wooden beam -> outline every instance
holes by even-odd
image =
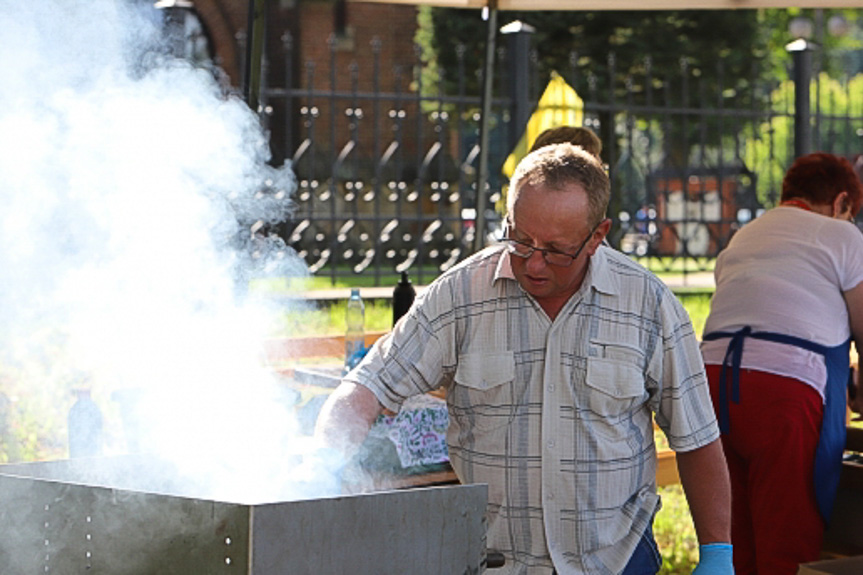
[[[710,9],[715,10],[773,8],[860,8],[860,0],[703,0],[694,3],[689,0],[580,0],[576,2],[569,0],[498,0],[497,9],[502,10],[541,11],[604,10],[677,10]],[[488,4],[488,0],[347,0],[352,2],[396,4],[405,5],[426,5],[449,8],[476,9],[484,8]]]
[[[659,487],[681,483],[676,462],[676,456],[674,451],[668,450],[658,451],[657,458],[657,463],[656,480]]]
[[[276,366],[295,359],[314,358],[343,357],[345,353],[344,335],[335,335],[333,336],[316,336],[296,338],[279,338],[268,340],[264,346],[267,365]],[[368,348],[380,337],[388,332],[366,332],[365,337],[365,344]]]

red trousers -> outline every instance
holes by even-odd
[[[799,564],[819,559],[825,525],[818,511],[814,493],[813,466],[823,413],[822,397],[813,388],[797,380],[754,370],[740,369],[740,401],[735,405],[728,390],[730,423],[729,433],[722,435],[722,442],[730,473],[732,492],[732,543],[734,547],[734,567],[737,575],[795,575]],[[713,401],[718,416],[718,390],[721,365],[708,365],[707,371]]]

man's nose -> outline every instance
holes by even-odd
[[[535,249],[527,259],[526,262],[527,266],[533,269],[540,269],[546,267],[547,265],[543,252],[537,249]]]

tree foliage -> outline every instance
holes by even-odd
[[[591,74],[601,86],[611,87],[610,74],[630,77],[632,90],[644,93],[648,80],[656,90],[670,80],[676,87],[685,73],[694,78],[705,78],[714,89],[720,86],[725,95],[738,92],[747,85],[757,68],[768,56],[767,36],[761,32],[758,13],[754,11],[691,11],[572,11],[500,12],[499,21],[501,25],[517,20],[536,28],[532,38],[538,72],[541,78],[556,70],[562,73],[574,69]],[[477,12],[442,8],[426,8],[420,20],[421,33],[418,37],[426,62],[441,67],[450,92],[455,91],[459,66],[468,71],[481,69],[484,55],[485,25]],[[478,75],[467,73],[468,90],[478,93]]]
[[[701,90],[716,99],[723,97],[726,105],[736,103],[741,106],[765,105],[765,101],[753,102],[760,92],[751,88],[766,79],[777,81],[785,78],[791,61],[784,48],[790,40],[789,23],[796,17],[809,18],[815,26],[814,39],[823,45],[817,65],[832,77],[840,76],[846,63],[841,55],[860,48],[863,35],[858,22],[860,11],[835,9],[817,11],[791,8],[751,10],[626,11],[504,11],[499,13],[499,27],[519,20],[535,28],[532,39],[538,76],[547,79],[552,69],[569,77],[567,71],[574,70],[582,79],[591,76],[600,89],[624,90],[620,77],[628,78],[635,95],[646,92],[649,84],[655,90],[667,90],[663,96],[680,99],[683,80],[702,82]],[[442,77],[446,93],[458,93],[461,68],[465,73],[463,89],[472,94],[480,93],[480,77],[485,51],[486,25],[478,11],[423,7],[420,14],[417,42],[421,48],[425,65],[424,90],[436,90]],[[829,22],[841,15],[850,26],[844,35],[831,34]],[[498,36],[499,46],[505,46],[504,37]],[[609,80],[612,69],[618,80]]]
[[[779,197],[783,175],[794,158],[794,117],[787,112],[793,109],[794,93],[793,81],[784,81],[772,95],[772,108],[775,114],[753,131],[753,135],[747,139],[745,146],[746,165],[757,175],[757,189],[759,202],[766,207],[774,206]],[[820,102],[820,114],[812,118],[813,128],[813,144],[819,150],[847,156],[859,153],[860,139],[863,134],[863,122],[860,118],[860,113],[863,109],[863,75],[858,75],[846,83],[832,78],[824,71],[810,87],[810,102]]]

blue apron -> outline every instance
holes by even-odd
[[[703,336],[703,340],[710,341],[725,338],[731,338],[723,361],[719,384],[719,423],[722,434],[730,430],[727,382],[727,369],[731,367],[731,401],[739,404],[739,373],[744,341],[747,337],[796,346],[824,356],[827,372],[827,380],[825,390],[825,403],[821,430],[815,456],[814,472],[815,494],[819,511],[825,523],[829,522],[841,472],[846,433],[846,389],[850,365],[849,356],[851,339],[837,346],[828,347],[797,337],[771,332],[755,332],[748,326],[734,332],[713,332]]]

